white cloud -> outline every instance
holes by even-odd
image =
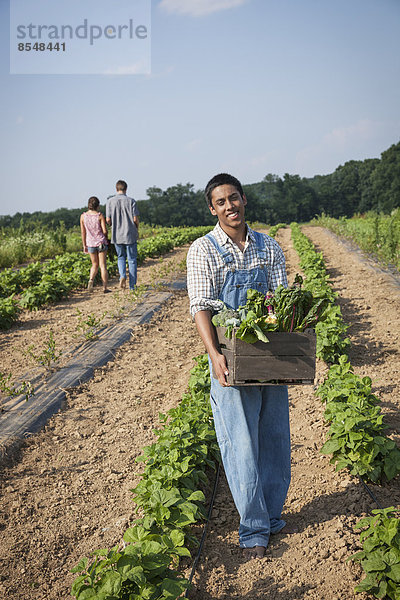
[[[170,13],[173,13],[198,17],[204,16],[216,12],[233,8],[244,4],[249,0],[161,0],[159,6],[163,9]]]
[[[365,119],[358,122],[347,127],[342,127],[334,129],[323,138],[322,143],[325,145],[333,146],[337,148],[345,148],[356,140],[357,141],[367,140],[374,136],[375,133],[379,127],[380,123]]]
[[[327,133],[316,143],[303,148],[297,154],[295,160],[295,171],[303,176],[309,176],[332,172],[338,166],[350,160],[361,160],[372,157],[377,157],[376,148],[380,148],[380,153],[396,141],[400,126],[399,122],[374,121],[369,119],[362,119],[348,126],[338,127]]]
[[[185,144],[185,150],[189,152],[193,152],[194,151],[201,145],[202,141],[202,139],[200,138],[196,138],[191,140]]]

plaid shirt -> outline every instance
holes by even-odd
[[[190,311],[193,318],[197,311],[208,310],[214,313],[221,309],[222,304],[219,298],[228,268],[210,241],[205,237],[200,237],[192,243],[187,256],[187,285],[190,302]],[[247,232],[244,253],[238,247],[217,223],[215,227],[211,233],[222,248],[231,250],[234,260],[234,268],[239,269],[249,270],[260,265],[253,231],[247,224]],[[263,234],[265,241],[270,288],[273,292],[281,284],[287,288],[287,280],[284,254],[278,243],[268,235]]]

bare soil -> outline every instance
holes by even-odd
[[[152,427],[158,424],[158,413],[177,405],[186,387],[193,357],[204,351],[189,315],[186,292],[176,292],[172,300],[148,324],[139,326],[129,342],[118,351],[114,361],[96,372],[94,379],[69,394],[66,409],[51,418],[45,430],[31,437],[17,455],[4,464],[1,474],[1,502],[0,597],[15,600],[67,600],[74,576],[68,572],[81,557],[96,549],[117,544],[135,511],[130,492],[140,476],[135,460],[143,446],[153,442]],[[265,558],[245,562],[237,545],[238,517],[223,475],[220,481],[210,527],[190,598],[202,600],[271,600],[353,600],[353,589],[362,574],[359,566],[344,561],[360,547],[354,524],[376,506],[356,479],[344,472],[336,473],[328,458],[319,453],[327,431],[323,418],[323,408],[311,386],[291,386],[290,391],[292,442],[292,482],[285,508],[285,518],[300,531],[287,536],[283,532],[272,537]],[[305,233],[322,250],[347,323],[352,344],[350,359],[357,373],[373,377],[374,391],[381,397],[391,437],[399,443],[400,293],[390,277],[363,262],[336,238],[321,228],[305,228]],[[76,309],[98,313],[108,309],[112,294],[104,295],[96,289],[93,295],[79,291],[67,301],[23,318],[22,323],[5,334],[0,344],[0,356],[6,369],[18,376],[27,372],[27,360],[22,351],[30,343],[38,344],[51,327],[59,347],[72,348],[76,331]],[[139,270],[139,283],[154,280],[154,269],[166,276],[165,261],[180,261],[186,250],[178,250],[163,262],[151,261]],[[299,270],[297,255],[291,245],[289,230],[281,230],[277,237],[285,252],[290,282]],[[374,486],[374,492],[383,506],[400,505],[399,480],[384,486]],[[317,365],[317,383],[322,381],[328,367],[321,362]]]
[[[62,352],[61,356],[53,366],[59,367],[65,365],[74,353],[74,348],[80,343],[84,342],[89,327],[79,327],[90,315],[99,321],[98,328],[113,324],[125,313],[131,311],[135,303],[142,301],[142,295],[133,296],[126,290],[122,292],[119,288],[119,277],[112,277],[109,282],[110,293],[104,294],[101,285],[95,286],[92,293],[86,290],[78,290],[71,293],[69,297],[59,303],[48,305],[34,312],[24,311],[17,322],[11,329],[0,334],[0,370],[5,373],[11,373],[13,382],[23,379],[31,380],[38,375],[46,376],[46,371],[27,351],[30,346],[34,354],[39,356],[48,347],[49,335],[52,330],[56,346],[56,353]],[[153,287],[157,288],[165,281],[185,273],[185,261],[189,245],[176,249],[158,259],[148,259],[138,269],[138,288]]]

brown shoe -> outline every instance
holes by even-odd
[[[90,279],[88,282],[87,289],[89,292],[93,292],[94,283],[93,280]]]
[[[119,287],[121,290],[125,290],[126,288],[126,278],[120,278]]]

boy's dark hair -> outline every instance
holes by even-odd
[[[97,210],[100,204],[100,202],[98,198],[94,196],[93,196],[89,198],[88,203],[88,208],[91,210]]]
[[[209,206],[212,206],[212,200],[211,195],[213,190],[218,186],[228,184],[233,186],[237,189],[243,199],[244,194],[242,186],[239,180],[233,176],[227,173],[221,173],[214,176],[207,184],[205,189],[205,193],[207,201]]]
[[[116,184],[116,190],[119,191],[126,192],[127,188],[128,187],[126,182],[122,180],[118,180]]]

